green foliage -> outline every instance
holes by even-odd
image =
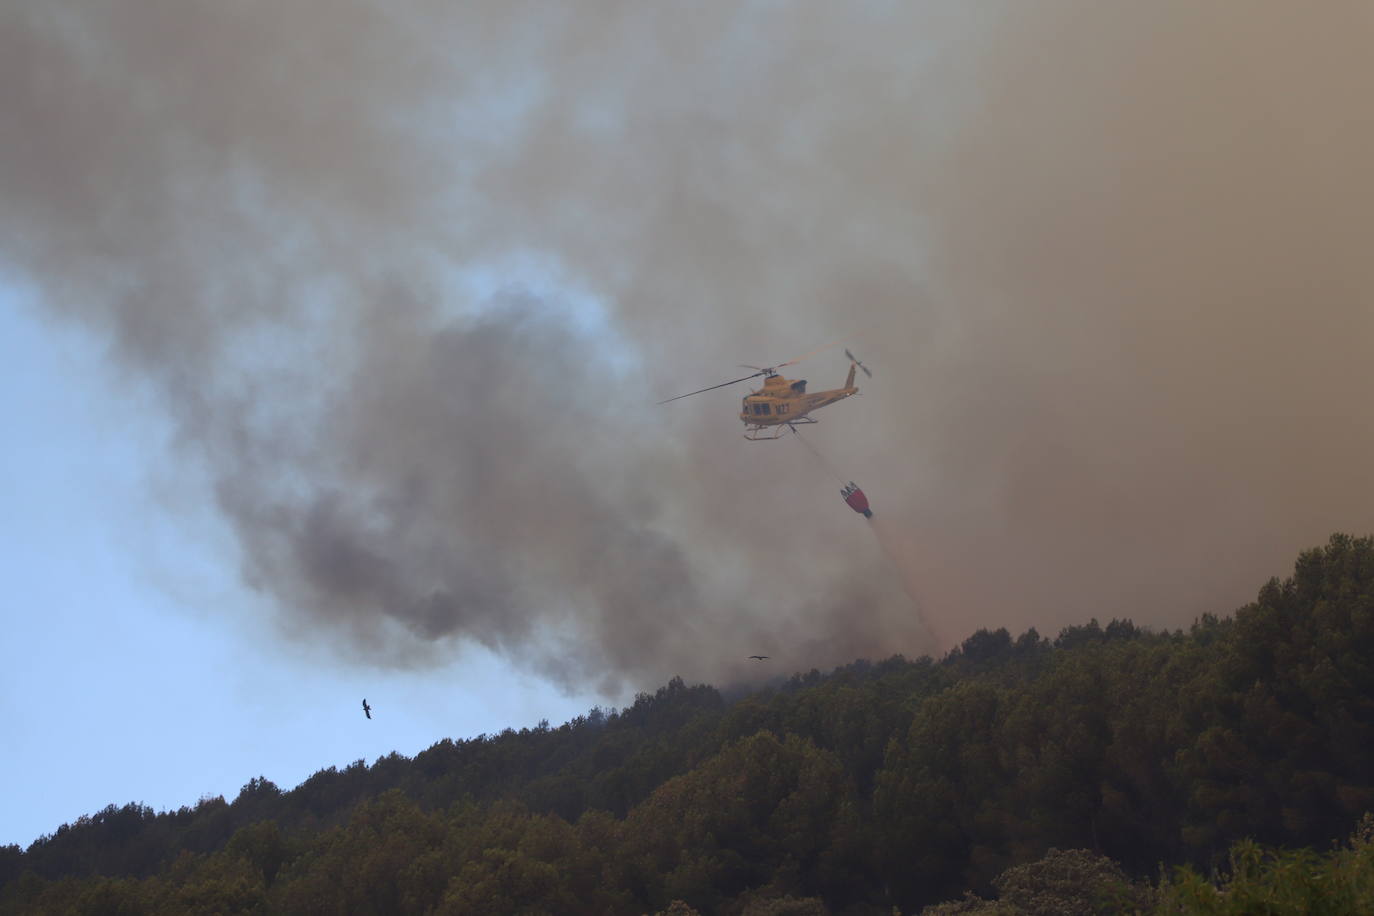
[[[770,732],[761,732],[732,745],[693,772],[668,781],[626,819],[626,834],[638,838],[627,864],[637,874],[651,903],[661,905],[674,898],[713,911],[724,901],[748,889],[778,881],[786,885],[778,890],[818,890],[842,880],[835,867],[845,854],[844,843],[859,823],[852,793],[841,764],[832,755],[794,735],[780,740]]]
[[[762,897],[748,900],[739,911],[742,916],[827,916],[831,912],[820,898],[799,898],[788,895],[779,897]]]
[[[656,912],[653,916],[701,916],[700,912],[680,900],[675,900],[669,906],[662,910]]]
[[[23,852],[18,845],[11,844],[0,846],[0,888],[19,876],[22,870],[22,864]]]
[[[1153,633],[1119,620],[1067,628],[1056,639],[981,630],[941,661],[892,659],[797,675],[783,685],[726,700],[714,688],[674,680],[622,710],[594,709],[568,723],[439,742],[411,759],[398,754],[320,771],[289,792],[260,777],[249,781],[231,803],[217,797],[174,812],[112,805],[29,846],[0,848],[0,912],[594,912],[639,914],[685,907],[719,913],[909,912],[943,898],[939,912],[1098,912],[1116,890],[1115,906],[1149,909],[1124,875],[1154,874],[1159,862],[1191,865],[1163,886],[1166,912],[1270,912],[1243,907],[1367,903],[1368,842],[1327,855],[1276,849],[1319,846],[1346,832],[1374,797],[1374,540],[1336,535],[1322,548],[1301,554],[1291,579],[1270,582],[1230,619],[1205,615],[1187,632]],[[1224,880],[1199,877],[1226,862]]]
[[[1161,881],[1159,913],[1205,914],[1209,916],[1342,916],[1374,912],[1374,816],[1366,814],[1348,844],[1321,855],[1309,849],[1287,850],[1267,848],[1247,839],[1231,847],[1227,869],[1211,883],[1189,866],[1177,867],[1172,881]]]
[[[994,881],[1001,903],[1026,916],[1091,916],[1129,912],[1146,907],[1152,896],[1148,889],[1133,885],[1119,866],[1107,857],[1085,850],[1061,850],[1051,849],[1041,860],[1007,869]]]
[[[921,916],[1021,916],[1011,906],[981,898],[971,892],[966,892],[965,896],[958,900],[945,902],[925,907],[920,911]]]

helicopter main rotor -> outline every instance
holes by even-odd
[[[834,341],[793,359],[778,364],[772,367],[760,367],[742,364],[741,368],[750,368],[756,370],[754,374],[694,391],[658,402],[656,403],[660,405],[708,391],[728,386],[761,376],[771,377],[777,374],[777,370],[797,363],[821,351],[842,343],[842,341]],[[865,367],[864,371],[869,372]]]
[[[660,405],[708,391],[713,390],[735,384],[764,375],[771,374],[767,371],[760,370],[751,375],[730,381],[711,386],[692,392],[657,402]]]

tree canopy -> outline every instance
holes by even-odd
[[[1120,620],[1069,627],[1051,641],[1034,632],[979,631],[942,659],[859,661],[828,673],[812,671],[728,701],[713,687],[674,680],[623,709],[597,709],[564,724],[440,742],[410,758],[398,754],[323,770],[286,792],[258,776],[231,801],[214,797],[175,811],[112,805],[21,848],[0,847],[0,912],[180,912],[871,913],[912,912],[945,899],[941,912],[1032,912],[1032,901],[1064,893],[1047,875],[1081,875],[1069,883],[1136,895],[1163,863],[1184,868],[1131,906],[1167,899],[1208,913],[1298,861],[1273,850],[1307,848],[1307,876],[1322,862],[1369,865],[1368,843],[1323,852],[1374,807],[1374,540],[1340,535],[1300,556],[1291,578],[1270,581],[1233,616],[1203,616],[1187,631],[1157,632]],[[1215,885],[1197,875],[1231,875]]]

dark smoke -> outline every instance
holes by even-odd
[[[809,433],[903,538],[931,625],[949,642],[981,625],[1050,631],[1094,615],[1172,626],[1236,605],[1329,531],[1369,529],[1374,422],[1364,391],[1374,312],[1365,231],[1374,195],[1365,4],[1202,4],[842,4],[800,12],[759,3],[586,4],[139,1],[114,8],[57,0],[0,9],[0,267],[57,313],[109,337],[116,360],[160,391],[188,454],[209,468],[219,507],[236,532],[246,579],[278,599],[285,628],[384,664],[424,664],[474,640],[569,685],[644,686],[674,674],[718,680],[749,675],[742,658],[756,650],[799,668],[931,647],[896,577],[826,475],[793,443],[744,444],[732,389],[655,409],[653,402],[844,337],[877,376]],[[840,382],[846,365],[835,349],[797,366],[814,390]]]

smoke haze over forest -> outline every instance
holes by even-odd
[[[284,632],[384,666],[426,665],[475,640],[567,686],[642,687],[674,675],[719,681],[746,676],[745,648],[803,668],[935,647],[903,588],[913,582],[934,630],[956,639],[981,626],[1054,631],[1093,616],[1180,627],[1204,611],[1227,612],[1332,530],[1366,532],[1374,515],[1374,416],[1367,397],[1374,269],[1365,240],[1374,200],[1368,6],[1357,3],[1298,4],[880,3],[798,9],[769,3],[625,4],[275,2],[235,4],[141,0],[114,10],[72,2],[14,5],[0,12],[0,271],[51,313],[105,337],[132,390],[148,384],[177,425],[179,458],[207,471],[247,581],[277,600]],[[772,365],[842,336],[876,373],[857,398],[821,412],[807,435],[900,537],[907,568],[899,576],[837,495],[840,483],[795,443],[745,444],[735,414],[744,385],[657,408],[655,401],[738,375],[737,363]],[[815,390],[839,384],[847,367],[838,347],[794,367]]]

